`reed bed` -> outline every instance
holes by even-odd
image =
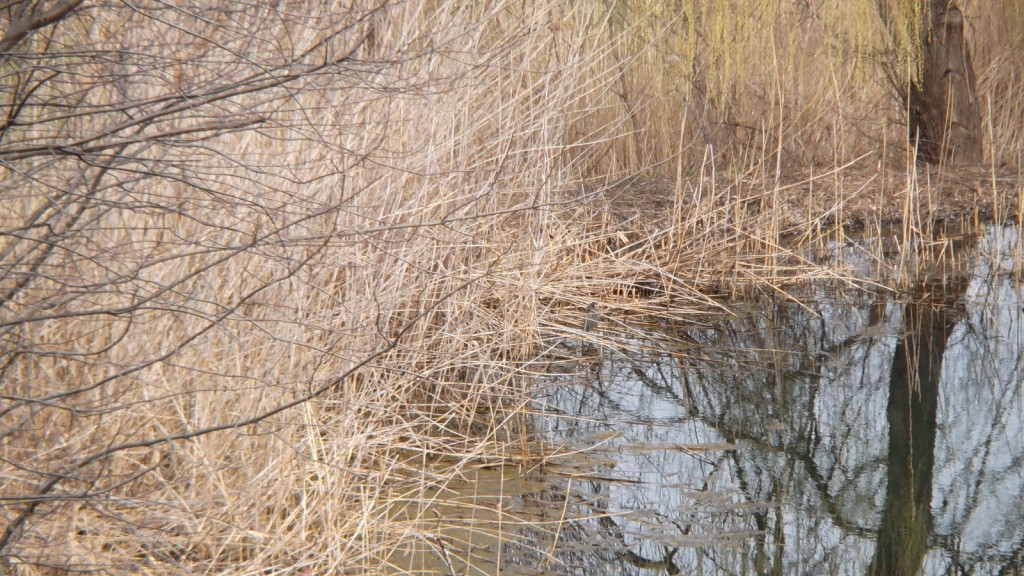
[[[694,8],[665,14],[660,3],[611,10],[599,3],[530,2],[513,5],[444,1],[326,8],[232,7],[225,2],[203,10],[149,3],[83,8],[2,62],[5,101],[26,103],[0,141],[2,212],[0,471],[0,549],[5,573],[369,574],[389,571],[389,551],[432,539],[429,497],[473,465],[537,465],[550,456],[531,434],[528,397],[543,364],[566,338],[611,346],[651,325],[685,326],[728,311],[730,301],[759,293],[789,294],[791,288],[817,280],[861,282],[839,266],[816,265],[811,254],[841,240],[851,212],[869,229],[889,218],[871,203],[895,186],[914,199],[931,185],[899,180],[888,158],[901,136],[874,111],[886,101],[884,85],[870,81],[869,29],[848,49],[814,59],[796,35],[822,45],[837,42],[832,14],[821,28],[784,30],[802,15],[751,2],[752,15]],[[1019,63],[996,51],[983,53],[994,164],[1019,162]],[[744,50],[775,30],[769,61],[743,62],[729,48],[738,19],[753,23],[734,50]],[[598,302],[607,331],[583,332],[580,320],[589,302]],[[916,200],[899,208],[909,236],[924,229]],[[1021,208],[1000,190],[990,202]],[[825,88],[806,81],[824,73],[833,80]]]

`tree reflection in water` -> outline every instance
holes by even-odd
[[[757,303],[748,315],[707,329],[687,331],[686,339],[700,344],[683,350],[657,341],[638,342],[635,351],[606,351],[596,377],[586,371],[554,377],[540,403],[547,412],[568,415],[543,420],[551,442],[577,446],[598,445],[590,454],[606,463],[592,474],[613,480],[577,484],[570,499],[578,519],[573,539],[600,541],[599,549],[576,555],[559,572],[593,575],[673,573],[740,574],[1018,574],[1024,548],[1024,376],[1024,319],[1020,286],[1009,271],[1014,265],[992,246],[996,237],[1017,238],[1005,232],[982,238],[982,254],[962,281],[924,287],[902,297],[822,286],[799,303]],[[590,518],[599,514],[613,514],[614,534],[607,522]]]
[[[931,506],[938,402],[942,361],[949,338],[956,324],[963,316],[956,309],[967,287],[965,282],[955,282],[951,288],[937,294],[929,291],[925,285],[920,291],[920,298],[907,303],[904,310],[904,335],[897,343],[892,364],[888,405],[889,443],[886,498],[874,557],[867,573],[880,576],[911,576],[918,574],[923,563],[933,525]]]

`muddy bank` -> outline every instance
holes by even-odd
[[[788,172],[778,184],[761,176],[684,176],[680,179],[660,176],[635,176],[604,186],[597,184],[586,187],[589,192],[606,205],[608,214],[619,223],[663,230],[671,226],[674,212],[724,209],[762,216],[769,210],[782,236],[804,235],[810,227],[833,229],[840,227],[846,232],[872,232],[908,222],[934,224],[967,224],[1020,222],[1024,206],[1024,176],[1017,170],[961,167],[943,170],[923,165],[914,172],[880,171],[875,167],[864,166],[835,170],[805,170],[799,173]]]

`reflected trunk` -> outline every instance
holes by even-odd
[[[947,341],[956,323],[957,312],[955,304],[966,289],[966,284],[960,283],[940,297],[921,290],[925,296],[906,305],[904,315],[905,336],[897,345],[892,365],[887,414],[889,426],[889,444],[886,498],[876,551],[869,569],[870,575],[915,575],[920,570],[927,548],[927,541],[932,529],[931,498],[940,374]]]

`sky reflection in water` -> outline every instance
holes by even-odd
[[[759,303],[746,315],[686,334],[690,347],[638,341],[634,351],[605,350],[570,373],[554,376],[537,401],[544,411],[565,415],[543,420],[548,440],[555,445],[595,446],[587,453],[603,462],[587,479],[572,482],[572,512],[582,519],[560,545],[562,565],[550,571],[585,574],[875,574],[1019,573],[1024,553],[1024,411],[1022,396],[1024,334],[1021,289],[1014,277],[1017,231],[1004,228],[980,239],[973,271],[965,278],[933,281],[904,296],[825,286],[801,297],[802,303]],[[845,248],[845,262],[857,266],[860,252],[852,245]],[[928,365],[941,370],[929,378]]]

